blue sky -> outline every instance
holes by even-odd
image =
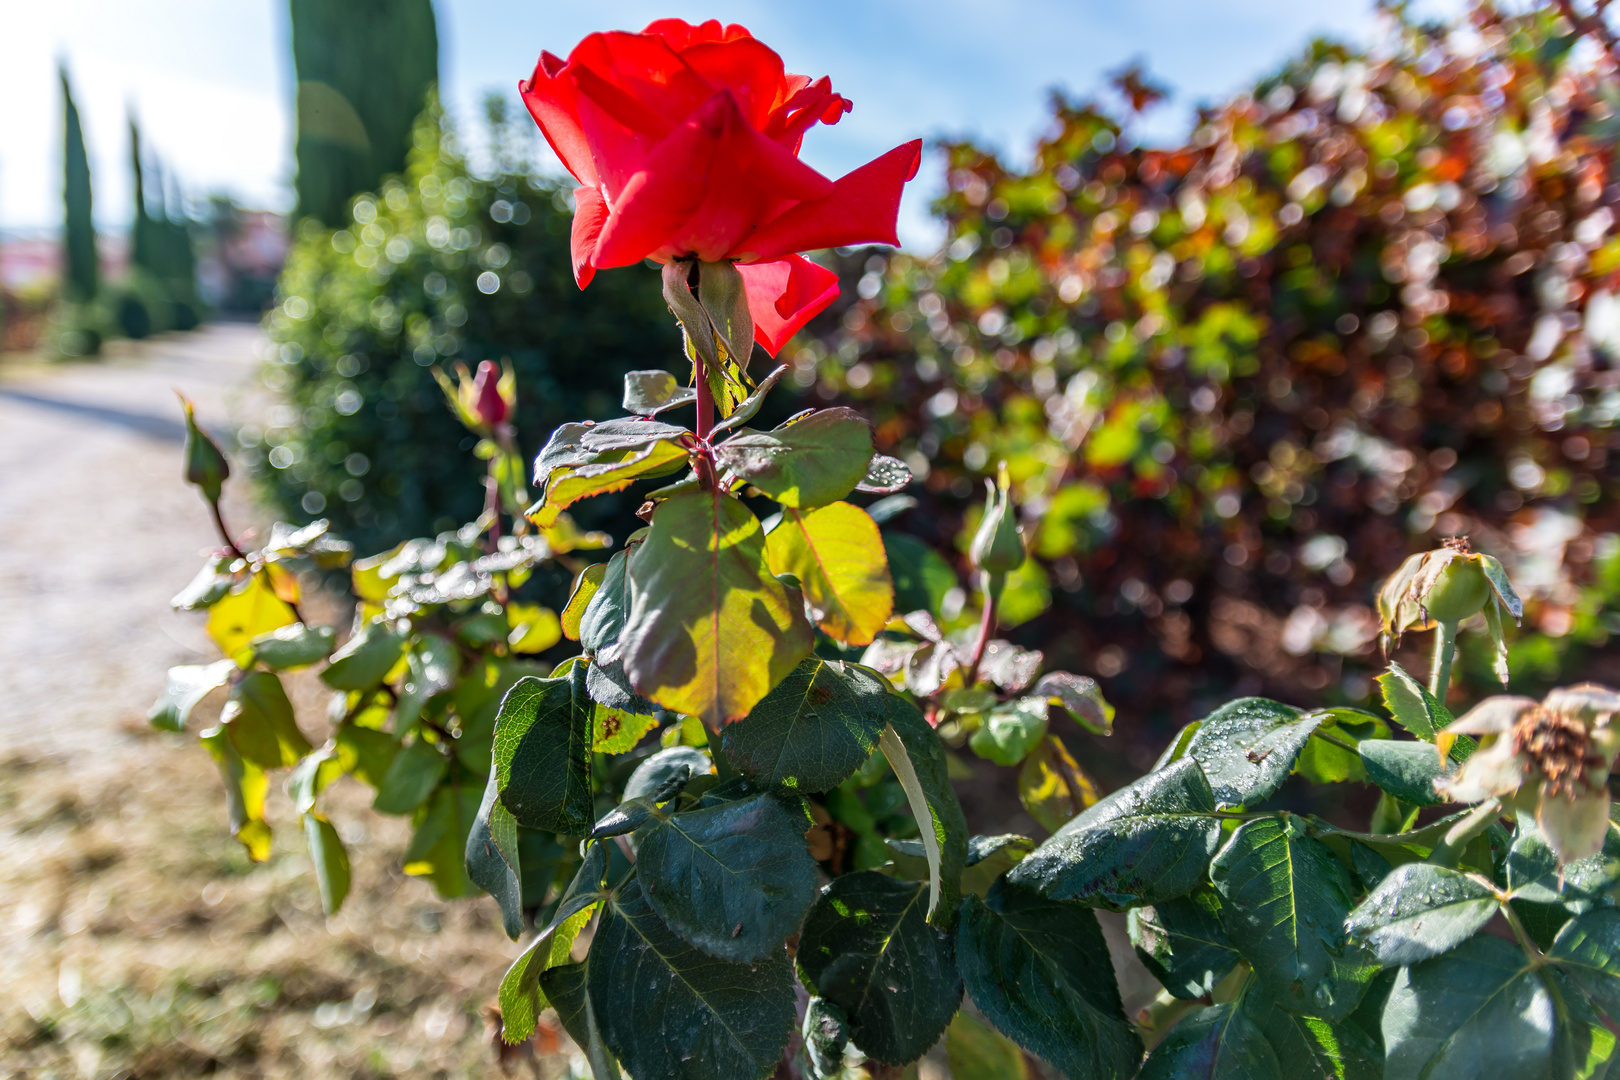
[[[971,134],[1022,160],[1044,121],[1047,89],[1095,90],[1109,73],[1138,58],[1176,94],[1152,119],[1149,134],[1168,139],[1184,132],[1194,105],[1219,99],[1278,66],[1317,34],[1366,43],[1378,32],[1371,0],[1114,0],[823,0],[814,4],[761,0],[604,0],[564,4],[549,0],[437,0],[442,40],[442,75],[450,108],[476,132],[477,103],[489,89],[512,91],[544,48],[564,55],[581,36],[601,28],[636,29],[662,15],[741,22],[783,55],[789,70],[832,77],[834,88],[854,100],[856,109],[835,128],[818,130],[806,141],[805,158],[834,177],[911,137]],[[58,56],[67,60],[85,120],[95,174],[97,218],[113,229],[129,219],[125,109],[138,113],[148,143],[194,195],[226,190],[250,205],[284,210],[290,204],[291,80],[284,0],[63,0],[25,5],[13,0],[0,50],[0,99],[15,104],[0,114],[0,228],[48,228],[59,218],[61,120],[53,72]],[[926,164],[903,209],[902,238],[911,246],[927,246],[935,236],[925,205],[937,187],[938,168]],[[1440,16],[1457,10],[1460,0],[1421,0],[1419,13]]]

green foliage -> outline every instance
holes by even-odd
[[[64,292],[69,300],[82,304],[92,302],[99,292],[99,265],[93,220],[91,176],[79,112],[74,101],[65,69],[60,71],[64,112]]]
[[[510,360],[517,384],[515,439],[533,448],[564,420],[611,415],[622,374],[679,349],[674,323],[657,293],[656,275],[638,267],[603,276],[584,292],[573,282],[568,254],[570,220],[563,190],[521,171],[506,171],[486,180],[471,175],[433,108],[413,128],[408,165],[398,178],[365,181],[372,193],[344,203],[330,230],[306,220],[299,228],[267,326],[277,348],[262,378],[288,407],[275,424],[243,433],[242,455],[283,513],[301,522],[323,516],[364,550],[381,550],[408,537],[434,534],[478,514],[480,463],[453,451],[477,441],[445,409],[430,368],[452,361]],[[636,503],[612,498],[584,506],[587,525],[623,517]]]
[[[291,40],[296,86],[297,127],[295,144],[297,216],[314,218],[335,229],[347,221],[352,196],[375,189],[384,176],[403,171],[411,145],[412,127],[438,77],[438,35],[431,0],[359,0],[337,4],[327,0],[292,0],[290,7]]]

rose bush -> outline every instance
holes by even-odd
[[[520,87],[524,101],[554,150],[578,183],[571,247],[576,278],[583,289],[598,269],[691,256],[707,262],[736,260],[744,278],[757,341],[773,356],[791,335],[837,296],[837,275],[797,255],[799,251],[864,243],[897,243],[894,230],[901,188],[917,171],[922,141],[910,141],[833,182],[797,159],[804,133],[817,123],[835,124],[853,105],[831,89],[830,80],[786,73],[781,58],[740,26],[666,19],[653,22],[641,34],[615,32],[590,35],[564,60],[544,51],[531,78]]]

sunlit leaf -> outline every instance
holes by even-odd
[[[809,508],[826,505],[845,497],[864,476],[873,455],[872,430],[868,422],[851,409],[841,407],[816,411],[795,424],[768,432],[743,431],[715,447],[716,464],[742,478],[786,507]]]
[[[221,597],[208,609],[207,631],[225,655],[240,660],[250,642],[261,635],[297,621],[292,609],[278,597],[263,574],[255,574],[240,588]]]
[[[1093,782],[1079,766],[1062,742],[1054,736],[1047,735],[1024,760],[1019,774],[1018,785],[1020,800],[1027,811],[1048,831],[1056,831],[1071,819],[1098,801],[1099,795]]]
[[[182,731],[193,708],[213,690],[223,685],[240,669],[233,659],[225,659],[209,665],[193,666],[178,666],[169,669],[165,689],[148,712],[148,719],[152,726],[167,730]]]
[[[326,914],[332,915],[340,908],[350,889],[350,867],[349,858],[335,827],[324,817],[311,812],[304,815],[303,824],[311,859],[314,865],[323,908]]]
[[[297,726],[292,706],[278,678],[269,672],[250,672],[234,685],[220,715],[220,722],[231,742],[244,759],[264,769],[271,769],[292,766],[313,748]]]
[[[772,573],[795,575],[818,626],[829,635],[850,645],[868,645],[891,617],[895,593],[888,572],[883,542],[875,523],[862,509],[845,502],[834,502],[813,510],[785,509],[781,520],[766,538],[766,556]]]

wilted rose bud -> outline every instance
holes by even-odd
[[[984,514],[970,549],[970,558],[975,568],[993,575],[1004,575],[1017,569],[1025,561],[1026,555],[1017,521],[1017,513],[1009,494],[1010,482],[1007,467],[1004,461],[999,467],[997,483],[993,486],[987,481],[987,500]]]
[[[500,371],[494,362],[486,360],[479,363],[473,385],[472,397],[474,410],[481,423],[492,429],[506,422],[509,412],[508,405],[500,391]]]
[[[217,503],[221,496],[223,483],[231,475],[227,459],[210,437],[199,428],[195,421],[193,403],[183,395],[178,395],[183,406],[186,429],[184,449],[185,461],[185,479],[198,487],[210,503]]]
[[[1503,610],[1516,620],[1523,616],[1522,604],[1500,562],[1491,556],[1472,552],[1466,538],[1451,538],[1441,548],[1409,557],[1381,588],[1378,599],[1381,629],[1387,643],[1398,643],[1404,632],[1428,630],[1436,624],[1450,627],[1453,634],[1459,622],[1483,613],[1487,631],[1495,647],[1497,675],[1506,683],[1506,648],[1502,630]]]

